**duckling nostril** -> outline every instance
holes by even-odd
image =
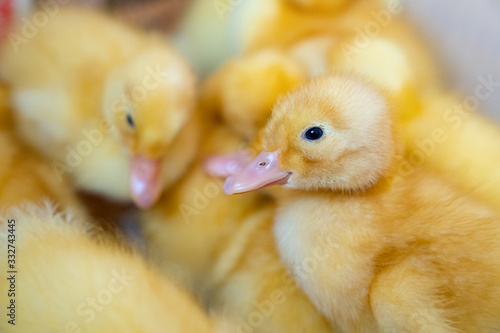
[[[263,161],[259,163],[259,167],[263,167],[267,165],[267,162]]]

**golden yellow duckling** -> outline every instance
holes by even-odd
[[[456,97],[445,90],[435,72],[435,67],[425,49],[416,36],[396,15],[401,9],[397,2],[333,1],[329,10],[323,1],[269,1],[264,18],[274,18],[265,24],[256,25],[248,55],[227,64],[210,79],[203,94],[205,103],[216,113],[237,133],[251,141],[271,112],[270,102],[308,76],[334,72],[351,72],[368,77],[387,91],[387,97],[395,107],[395,121],[405,139],[406,147],[414,153],[403,168],[410,171],[416,166],[425,165],[447,178],[465,191],[472,192],[480,199],[496,207],[500,207],[500,192],[497,185],[500,181],[500,174],[495,166],[500,160],[500,128],[475,112],[479,98],[491,92],[493,82],[478,85],[479,96]],[[262,56],[273,52],[280,55],[273,58]],[[273,47],[272,40],[280,47]],[[242,162],[240,158],[233,163]]]
[[[195,93],[195,78],[188,65],[161,37],[136,30],[102,14],[84,8],[64,7],[29,39],[23,37],[23,23],[13,30],[9,43],[4,43],[1,56],[0,75],[11,87],[17,129],[24,140],[41,153],[52,160],[52,172],[59,176],[70,174],[80,189],[96,192],[117,200],[134,200],[138,206],[144,208],[152,206],[161,194],[162,189],[182,173],[190,156],[180,154],[175,157],[184,161],[177,170],[168,166],[166,161],[179,150],[185,151],[187,144],[179,134],[184,126],[194,105]]]
[[[254,136],[258,131],[255,125],[265,123],[277,98],[307,77],[328,73],[334,70],[350,71],[369,76],[389,91],[392,102],[399,104],[405,117],[413,117],[421,112],[414,104],[417,97],[437,89],[440,85],[433,63],[423,44],[413,30],[398,17],[403,7],[399,2],[373,1],[332,1],[271,0],[259,5],[258,16],[245,21],[249,27],[244,40],[243,55],[222,66],[210,80],[203,94],[206,104],[220,114],[225,121],[239,133],[247,138],[252,129]]]
[[[9,91],[5,86],[0,84],[0,158],[1,162],[0,167],[0,211],[28,202],[38,203],[44,200],[50,200],[58,205],[59,209],[71,208],[75,213],[83,217],[85,213],[73,190],[73,185],[67,177],[63,177],[61,181],[52,171],[50,162],[22,143],[13,130],[12,113],[9,103]]]
[[[208,152],[218,151],[223,154],[243,146],[241,139],[223,126],[206,126],[196,127],[197,120],[193,119],[188,135],[194,140],[202,140],[197,158],[193,160],[183,177],[166,190],[158,205],[141,213],[141,224],[149,250],[149,255],[163,273],[189,289],[211,310],[217,312],[221,311],[234,321],[238,330],[242,332],[332,332],[328,323],[301,290],[297,288],[281,262],[272,235],[272,218],[274,214],[274,205],[272,200],[258,193],[251,193],[245,196],[227,198],[223,193],[221,180],[206,175],[203,162]],[[175,164],[176,160],[172,159],[170,163]]]
[[[500,327],[500,242],[500,217],[496,211],[458,190],[424,167],[417,168],[411,175],[400,175],[399,166],[406,157],[396,133],[389,104],[383,94],[362,80],[347,76],[319,77],[298,87],[277,103],[262,136],[264,151],[248,165],[227,179],[225,185],[225,193],[240,193],[279,183],[288,189],[280,197],[274,232],[281,257],[307,295],[335,327],[347,332],[482,332],[493,331]]]
[[[57,213],[52,205],[42,206],[27,206],[4,213],[0,222],[0,241],[2,257],[7,258],[8,249],[15,250],[14,272],[2,272],[0,301],[5,305],[3,319],[0,323],[0,331],[5,332],[63,332],[67,333],[86,332],[190,332],[194,333],[213,332],[224,333],[235,332],[223,320],[209,317],[189,295],[149,267],[139,255],[104,236],[91,225],[64,212]]]

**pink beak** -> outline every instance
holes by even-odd
[[[243,193],[273,185],[283,185],[287,183],[290,173],[281,170],[279,166],[278,154],[279,150],[272,153],[266,152],[262,152],[252,161],[246,166],[226,179],[224,186],[224,193],[229,194]]]
[[[136,205],[140,208],[145,209],[149,208],[155,204],[159,197],[162,189],[161,176],[161,160],[153,159],[149,159],[139,155],[134,157],[131,159],[130,172],[131,196]]]
[[[235,153],[222,155],[215,155],[210,157],[205,160],[204,167],[205,171],[209,174],[216,177],[227,177],[239,171],[251,161],[251,157],[249,153],[245,151],[240,151]]]

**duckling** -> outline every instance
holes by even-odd
[[[107,238],[92,226],[66,212],[56,212],[52,205],[37,206],[30,205],[10,210],[2,215],[0,226],[0,240],[2,256],[7,259],[7,249],[15,249],[18,254],[14,270],[1,279],[0,286],[5,292],[1,292],[0,301],[7,306],[7,317],[0,322],[0,331],[5,332],[19,331],[24,332],[230,332],[235,332],[223,318],[210,318],[187,293],[159,274],[132,250]]]
[[[391,93],[392,101],[399,104],[406,117],[420,114],[414,104],[414,98],[439,88],[441,84],[430,56],[414,31],[398,17],[401,7],[381,1],[331,1],[272,0],[263,5],[257,19],[247,21],[247,25],[255,24],[245,35],[246,43],[241,56],[223,67],[214,74],[213,79],[218,83],[215,89],[211,83],[203,94],[212,96],[212,108],[219,111],[222,118],[239,133],[245,136],[258,124],[264,124],[271,112],[270,100],[275,102],[280,95],[294,87],[298,79],[302,81],[309,77],[328,73],[333,69],[368,75]],[[264,56],[278,52],[279,57]],[[277,78],[290,78],[285,80]]]
[[[195,77],[188,65],[162,37],[138,31],[102,14],[85,8],[62,7],[30,40],[21,40],[22,24],[14,29],[13,36],[18,36],[17,43],[4,44],[1,60],[0,75],[12,88],[17,130],[28,144],[53,161],[53,172],[58,176],[70,174],[79,189],[102,194],[116,200],[132,200],[141,208],[151,207],[161,194],[162,189],[179,176],[195,151],[190,138],[181,134],[194,107],[195,91]],[[178,160],[178,168],[169,167],[166,162],[174,154]]]
[[[83,218],[86,214],[75,194],[70,180],[64,177],[65,182],[60,182],[51,170],[50,162],[22,143],[12,128],[12,111],[8,103],[9,97],[9,91],[5,85],[0,84],[0,148],[0,194],[0,211],[19,205],[25,202],[39,202],[43,200],[50,200],[58,205],[59,209],[72,209],[75,214]]]
[[[265,124],[277,97],[285,93],[308,77],[307,69],[302,65],[280,50],[265,50],[246,57],[244,62],[238,59],[227,62],[217,73],[207,79],[202,89],[201,98],[204,109],[217,117],[218,114],[230,128],[247,140],[253,140],[255,135]]]
[[[274,201],[259,193],[250,193],[244,196],[227,198],[223,193],[221,180],[205,174],[203,162],[207,154],[213,150],[224,153],[243,146],[244,142],[224,125],[206,126],[208,122],[202,122],[199,136],[203,139],[198,154],[183,176],[174,185],[167,189],[157,205],[141,213],[140,221],[148,248],[149,256],[162,272],[187,288],[208,308],[216,312],[221,311],[236,322],[238,330],[242,332],[331,332],[329,324],[300,289],[299,290],[281,262],[272,235],[272,218],[274,214]]]
[[[479,332],[494,331],[500,327],[500,243],[500,228],[498,212],[452,186],[425,167],[420,167],[411,175],[400,175],[398,166],[407,157],[392,120],[393,116],[384,94],[374,85],[354,76],[340,75],[319,77],[299,86],[278,102],[262,135],[264,151],[248,165],[227,179],[224,186],[226,194],[241,193],[267,186],[279,184],[287,188],[279,199],[274,232],[281,257],[301,287],[334,327],[347,332]]]
[[[299,0],[294,8],[283,4],[273,11],[273,17],[304,16],[306,20],[276,20],[266,25],[288,37],[279,40],[281,58],[275,57],[272,66],[276,76],[291,77],[291,64],[306,71],[306,76],[313,76],[331,72],[332,67],[336,71],[349,72],[368,77],[386,90],[388,100],[394,105],[395,121],[405,139],[405,146],[416,156],[426,155],[416,163],[426,165],[450,180],[465,191],[474,193],[479,199],[496,207],[500,207],[500,192],[497,185],[500,176],[494,162],[500,155],[500,146],[494,144],[500,140],[500,128],[463,104],[469,99],[453,96],[441,83],[425,48],[412,31],[395,15],[383,16],[391,21],[387,27],[381,27],[380,34],[366,39],[361,44],[362,30],[378,21],[370,14],[387,15],[389,9],[373,2],[371,11],[368,3],[353,2],[341,10],[323,11],[323,15],[336,15],[336,19],[321,26],[325,34],[317,33],[316,38],[308,33],[306,38],[296,31],[314,30],[313,18],[319,19],[320,11],[314,10],[314,1],[304,2],[302,11],[297,11]],[[213,89],[214,85],[208,85],[201,94],[211,96],[211,108],[237,133],[249,141],[258,133],[259,127],[252,124],[264,124],[272,110],[268,105],[260,102],[258,96],[265,96],[266,101],[277,100],[280,94],[294,86],[268,88],[270,73],[255,61],[261,53],[269,53],[270,42],[255,42],[255,52],[232,62],[214,75],[219,88]],[[245,161],[240,158],[249,152],[242,152],[232,156],[221,156],[217,159],[211,158],[210,172],[217,174],[226,169],[222,164],[229,162],[233,165],[243,166]],[[443,142],[432,142],[430,152],[421,148],[423,143],[434,140],[432,136],[436,130],[445,132]],[[350,23],[352,32],[354,27],[360,28],[357,35],[347,33]],[[254,110],[240,105],[263,106],[261,110]],[[481,156],[476,155],[477,147],[483,147]],[[303,28],[294,22],[305,22]],[[266,32],[263,38],[267,38],[271,35]],[[338,25],[337,30],[333,29],[334,24]],[[279,27],[286,24],[287,29]],[[305,5],[311,6],[310,12]]]
[[[401,165],[401,174],[413,173],[414,166],[423,165],[427,166],[451,183],[495,208],[500,207],[500,191],[498,185],[500,181],[500,171],[494,167],[500,163],[500,149],[497,143],[500,142],[500,127],[489,119],[478,114],[476,110],[471,109],[460,97],[450,93],[439,92],[421,99],[422,113],[413,119],[408,119],[403,123],[405,145],[411,153],[405,164]]]

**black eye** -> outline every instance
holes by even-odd
[[[310,141],[314,141],[319,139],[323,136],[324,132],[323,132],[322,128],[318,127],[311,127],[304,132],[303,136],[306,140]]]
[[[132,127],[134,128],[135,126],[135,124],[131,115],[127,113],[126,120],[127,118],[127,123]]]

